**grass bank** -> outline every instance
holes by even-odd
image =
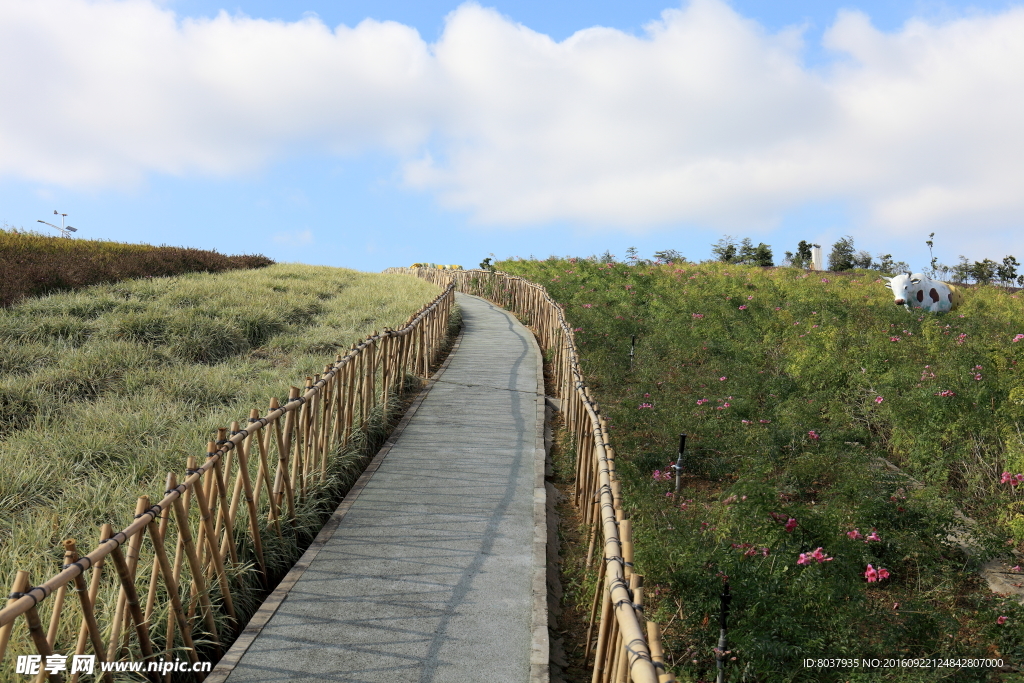
[[[988,590],[976,571],[987,558],[1023,549],[1024,505],[1014,475],[1024,473],[1024,379],[1018,367],[1024,359],[1024,312],[1019,295],[984,286],[968,291],[964,308],[944,316],[914,314],[896,307],[875,273],[834,274],[716,264],[637,267],[555,259],[500,262],[498,268],[545,285],[564,306],[577,335],[587,380],[609,421],[636,539],[637,571],[646,575],[648,614],[664,625],[668,658],[681,681],[714,678],[720,593],[726,576],[732,589],[729,680],[1009,680],[1024,661],[1024,609]],[[803,667],[807,658],[967,657],[1003,659],[1003,668],[873,671]],[[674,458],[679,433],[689,434],[682,494],[677,500],[666,467]],[[964,533],[956,508],[979,521],[970,532],[975,547],[968,555],[950,536]],[[637,349],[631,369],[629,350],[634,335]],[[894,463],[907,477],[892,471],[880,459]]]
[[[17,569],[27,570],[35,583],[57,572],[61,561],[60,541],[77,537],[82,547],[93,548],[101,521],[122,528],[130,521],[137,495],[162,493],[167,471],[181,472],[188,454],[204,459],[207,441],[233,420],[244,421],[252,407],[265,413],[270,396],[287,399],[288,387],[315,373],[352,343],[384,327],[397,327],[439,292],[436,287],[414,278],[299,265],[274,265],[265,269],[135,280],[26,300],[0,312],[0,582],[9,587]],[[329,508],[388,430],[388,416],[382,412],[373,416],[371,432],[330,463],[331,476],[323,489],[310,494],[299,511],[299,534],[311,539]],[[284,571],[300,551],[286,542],[265,549],[271,569]],[[58,635],[58,653],[73,650],[78,624],[66,618]],[[116,577],[108,571],[99,601],[110,608],[116,601]],[[22,625],[6,659],[28,647]],[[254,592],[243,613],[255,608]]]
[[[72,290],[95,284],[114,282],[130,278],[170,276],[193,272],[213,272],[264,267],[274,262],[263,255],[226,256],[215,251],[141,244],[127,244],[110,241],[71,239],[0,229],[0,271],[5,275],[0,281],[0,306],[7,306],[27,296],[38,296],[64,290]]]

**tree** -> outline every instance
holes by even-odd
[[[797,247],[796,254],[788,251],[785,252],[785,261],[791,266],[797,268],[806,268],[812,259],[812,247],[813,245],[801,239]]]
[[[634,266],[638,264],[639,260],[638,251],[636,248],[631,246],[626,251],[626,259],[629,264]]]
[[[615,255],[608,250],[606,250],[600,258],[600,262],[604,264],[615,263]]]
[[[995,278],[998,264],[987,258],[980,262],[974,262],[970,267],[969,273],[979,284],[988,285]]]
[[[894,261],[891,254],[880,254],[876,257],[878,260],[875,269],[884,274],[893,275],[900,273],[910,272],[910,267],[906,262],[898,261]]]
[[[712,246],[712,254],[717,255],[717,260],[727,263],[733,263],[737,261],[737,249],[733,237],[726,235]]]
[[[1004,286],[1008,283],[1012,284],[1015,280],[1017,276],[1017,267],[1021,264],[1011,255],[1004,257],[1001,265],[997,266],[996,272],[997,276]]]
[[[870,253],[864,250],[860,250],[853,257],[854,267],[858,268],[871,269],[874,265]]]
[[[833,246],[828,261],[828,268],[832,271],[843,271],[850,270],[855,266],[854,259],[854,239],[850,236],[846,236],[837,241]]]
[[[686,261],[685,257],[678,251],[673,249],[666,249],[654,253],[654,257],[659,260],[666,263],[682,263]]]
[[[960,255],[958,264],[952,267],[953,282],[962,283],[966,282],[971,275],[971,271],[972,267],[966,256]]]
[[[492,261],[491,257],[486,257],[479,265],[482,270],[487,270],[491,272],[496,272],[496,267],[490,262]]]
[[[933,248],[934,244],[933,240],[935,233],[933,232],[929,234],[929,239],[925,242],[929,249],[930,257],[930,269],[929,276],[935,278],[937,275],[939,269],[937,259],[933,254]]]
[[[773,254],[770,246],[761,242],[754,250],[751,261],[752,265],[767,267],[771,267],[774,265],[773,260]]]

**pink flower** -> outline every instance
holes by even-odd
[[[974,376],[974,378],[976,381],[980,381],[982,379],[982,375],[980,373],[976,373]]]
[[[692,316],[695,319],[699,319],[704,317],[704,314],[698,313],[693,313]]]
[[[1022,572],[1021,567],[1020,565],[1016,565],[1010,568],[1010,570],[1014,572]]]
[[[890,337],[890,339],[891,342],[898,342],[900,341],[900,337],[898,336],[894,336]]]
[[[934,394],[937,396],[947,397],[951,397],[956,395],[954,391],[948,390],[943,390]]]
[[[652,478],[657,481],[661,481],[661,471],[659,470],[654,470],[652,474]]]
[[[815,560],[816,562],[821,563],[834,560],[834,558],[827,556],[823,551],[823,547],[819,547],[811,553],[801,553],[797,561],[797,564],[810,564],[811,560]]]
[[[742,305],[737,308],[740,310],[746,310],[747,308],[747,306],[746,305]]]
[[[719,381],[726,381],[727,377],[723,376],[719,378]]]
[[[854,540],[858,540],[863,537],[863,536],[856,527],[853,531],[847,532],[848,537]]]
[[[653,405],[648,403],[643,403],[639,405],[638,409],[653,409]]]
[[[878,536],[877,532],[873,527],[871,534],[868,535],[865,541],[866,543],[872,541],[881,541],[880,537]]]
[[[593,307],[593,305],[591,304],[583,304],[582,307],[588,309]]]
[[[1004,471],[1001,476],[1000,484],[1008,483],[1012,481],[1013,477],[1010,472]]]
[[[789,518],[784,527],[786,532],[793,532],[798,525],[797,519],[796,521],[795,518]]]
[[[766,424],[771,422],[770,420],[762,419],[758,422]]]
[[[882,403],[884,399],[880,396],[879,396],[874,399],[874,401],[877,405],[878,404]]]
[[[1019,342],[1023,340],[1024,340],[1024,334],[1018,334],[1013,338],[1012,342],[1015,343]]]
[[[813,430],[808,431],[808,437],[815,441],[820,439],[820,435]]]
[[[1009,617],[1005,616],[999,616],[996,621],[998,625],[1002,625],[1005,624]]]
[[[702,405],[709,402],[709,399],[705,398],[701,399],[698,399],[696,403],[698,404],[696,405]]]
[[[782,309],[781,308],[781,307],[775,307],[774,311],[775,310],[777,311]]]
[[[878,572],[874,569],[870,563],[869,563],[865,572],[864,575],[866,579],[869,583],[876,582],[878,579]]]
[[[827,278],[821,278],[821,282],[824,283],[828,283],[831,281]]]
[[[725,408],[726,408],[730,407],[730,403],[726,402],[725,402],[722,407]]]
[[[747,298],[748,300],[752,300],[754,298],[753,295],[749,295]],[[1024,335],[1018,335],[1021,336],[1023,339],[1024,337]]]
[[[878,576],[879,580],[881,580],[889,578],[890,574],[888,570],[884,568],[878,568]]]

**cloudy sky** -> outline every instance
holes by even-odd
[[[418,261],[475,265],[484,257],[618,254],[635,245],[643,256],[671,247],[694,261],[710,257],[710,244],[726,234],[770,243],[778,259],[802,238],[827,246],[845,234],[859,247],[925,267],[929,232],[941,261],[1024,255],[1024,5],[1018,2],[903,2],[811,0],[694,0],[682,3],[601,1],[464,3],[436,1],[0,0],[0,222],[31,229],[60,209],[83,237],[190,246],[371,270]]]

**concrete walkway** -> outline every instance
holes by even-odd
[[[462,341],[417,403],[314,543],[207,680],[241,683],[252,681],[508,682],[547,681],[548,654],[545,573],[543,383],[540,354],[533,337],[512,315],[483,300],[459,294],[464,326]]]

